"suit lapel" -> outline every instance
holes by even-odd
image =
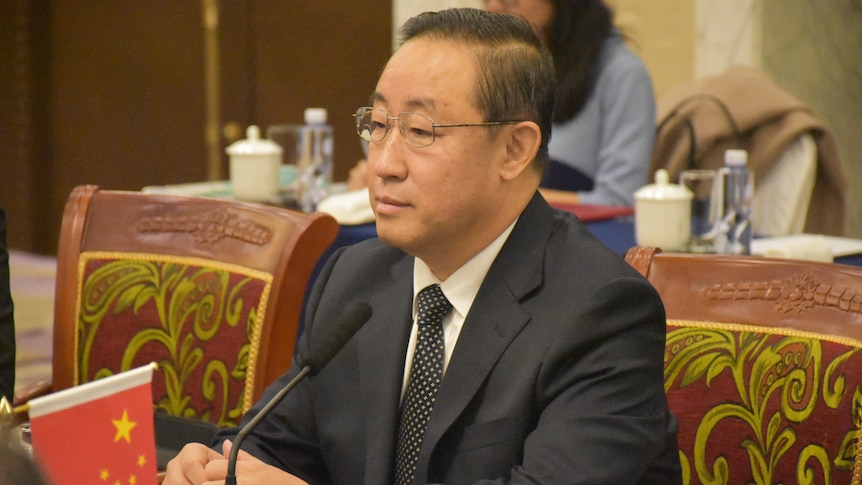
[[[523,311],[511,294],[507,294],[499,284],[486,292],[481,301],[477,298],[473,308],[483,308],[483,312],[473,317],[468,316],[461,333],[456,348],[437,396],[433,414],[424,438],[426,443],[436,443],[443,434],[461,413],[473,398],[505,349],[529,320],[529,314]]]
[[[425,434],[417,469],[417,477],[427,477],[430,456],[439,441],[474,397],[499,358],[515,337],[529,321],[530,315],[521,308],[520,300],[540,285],[542,281],[544,255],[552,224],[552,210],[537,194],[522,214],[512,233],[486,276],[462,328],[457,344],[438,393],[433,413]]]
[[[373,316],[365,326],[371,330],[363,333],[360,348],[369,350],[361,353],[359,361],[363,411],[366,421],[366,468],[365,483],[391,483],[393,479],[395,444],[399,411],[399,405],[404,369],[404,363],[411,325],[412,303],[412,257],[406,257],[392,267],[392,280],[388,287],[378,292],[369,303],[373,311]]]

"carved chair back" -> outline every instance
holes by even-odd
[[[336,220],[326,214],[305,214],[278,208],[224,199],[160,195],[127,191],[107,191],[91,185],[75,187],[68,199],[63,217],[57,260],[53,369],[53,390],[63,389],[154,361],[161,365],[153,384],[155,407],[170,414],[209,421],[221,426],[234,425],[270,382],[288,369],[292,357],[306,285],[317,262],[338,231]]]
[[[668,321],[665,360],[665,388],[670,408],[680,421],[679,443],[685,483],[862,483],[859,436],[862,419],[862,268],[834,264],[740,256],[697,255],[661,253],[654,248],[637,247],[630,250],[625,259],[649,279],[664,301]]]

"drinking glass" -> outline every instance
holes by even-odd
[[[720,230],[720,226],[723,209],[723,178],[717,170],[696,169],[681,171],[679,184],[688,188],[693,194],[691,212],[691,239],[689,243],[689,251],[695,253],[714,253],[716,238]]]
[[[283,148],[282,157],[282,164],[296,166],[303,153],[303,124],[275,124],[268,127],[266,131],[266,138],[278,144]]]

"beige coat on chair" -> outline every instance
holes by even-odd
[[[835,235],[842,235],[844,230],[846,184],[834,139],[830,131],[807,106],[759,69],[747,66],[735,66],[719,75],[677,86],[660,97],[657,104],[658,132],[649,173],[665,167],[673,180],[677,179],[680,171],[693,165],[697,168],[717,168],[723,165],[723,152],[729,148],[743,148],[749,152],[749,165],[755,172],[755,181],[764,180],[781,156],[802,134],[810,133],[816,142],[818,156],[816,178],[805,224],[805,232]]]

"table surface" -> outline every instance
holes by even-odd
[[[621,217],[606,219],[600,219],[585,223],[588,229],[601,241],[623,257],[628,249],[635,245],[634,225],[632,216],[625,215]],[[333,252],[339,248],[357,243],[364,240],[377,237],[375,223],[357,225],[341,225],[337,235],[331,246],[323,254],[314,273],[314,277],[324,263]],[[620,211],[624,214],[628,211]]]
[[[594,236],[609,247],[620,256],[624,256],[628,250],[636,245],[633,216],[626,215],[608,219],[599,219],[585,222],[586,226]],[[371,238],[376,237],[376,229],[373,223],[349,226],[345,225],[341,226],[334,242],[321,259],[321,265],[335,249]],[[834,263],[862,266],[862,253],[842,254],[834,258]]]

